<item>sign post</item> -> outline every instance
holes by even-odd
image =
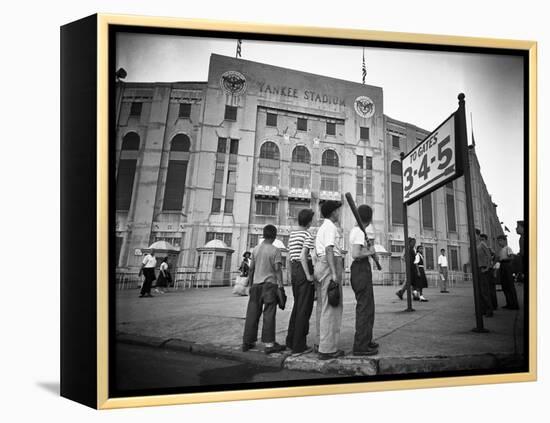
[[[407,307],[406,312],[410,312],[415,311],[412,307],[412,289],[411,285],[412,279],[412,270],[410,266],[410,261],[411,261],[409,245],[408,226],[408,210],[407,203],[403,201],[403,211],[404,233],[405,255],[405,268],[406,270],[405,275],[407,283],[406,282],[407,298]],[[400,154],[401,160],[401,167],[403,167],[403,160],[405,155],[402,151]]]
[[[408,224],[407,207],[428,194],[451,181],[463,175],[465,180],[467,218],[470,243],[470,259],[474,292],[474,300],[476,319],[476,332],[488,332],[483,326],[480,303],[480,292],[474,222],[472,192],[467,137],[464,94],[460,93],[458,97],[459,103],[458,109],[438,127],[422,141],[406,154],[401,153],[404,225],[404,231],[405,243],[408,244]],[[408,311],[413,310],[410,303],[412,275],[408,246],[406,244],[406,275],[409,289],[407,291]]]
[[[489,332],[484,328],[483,319],[481,312],[480,297],[479,272],[477,256],[477,248],[475,236],[473,205],[471,180],[471,176],[468,152],[465,109],[465,96],[462,92],[458,96],[459,103],[459,107],[456,113],[457,117],[456,126],[457,137],[459,140],[458,144],[460,144],[463,158],[464,175],[466,195],[466,206],[468,226],[468,232],[470,244],[470,258],[474,295],[474,302],[476,318],[476,326],[472,331],[482,333]]]

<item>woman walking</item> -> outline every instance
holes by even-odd
[[[169,257],[165,257],[160,265],[159,271],[159,275],[157,279],[156,286],[156,292],[163,294],[170,284],[171,280],[171,276],[169,271],[168,258]]]
[[[414,262],[414,267],[413,272],[414,274],[412,286],[414,290],[413,293],[413,298],[422,302],[426,302],[428,301],[423,295],[423,289],[428,287],[424,264],[423,250],[423,246],[418,246],[416,250],[416,254]]]
[[[315,213],[310,209],[304,209],[299,212],[298,219],[299,229],[291,232],[288,243],[291,266],[291,280],[294,303],[290,318],[286,342],[286,346],[291,350],[293,354],[309,353],[312,349],[306,345],[306,339],[309,332],[309,322],[313,308],[314,294],[314,288],[313,267],[310,250],[314,248],[313,237],[308,231]]]

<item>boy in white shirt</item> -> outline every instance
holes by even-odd
[[[441,253],[438,259],[439,273],[440,274],[441,288],[440,292],[443,293],[450,293],[447,289],[448,273],[448,263],[447,258],[445,254],[445,249],[441,249],[440,252]]]

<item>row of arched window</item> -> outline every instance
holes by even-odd
[[[265,141],[260,148],[260,158],[275,160],[280,160],[280,154],[279,147],[273,141]],[[311,160],[311,155],[306,146],[298,145],[292,150],[292,162],[310,164]],[[324,166],[339,167],[339,158],[337,152],[331,149],[326,149],[322,155],[321,164]]]
[[[188,136],[184,134],[177,134],[172,139],[170,147],[170,151],[190,152],[190,140]],[[140,138],[138,134],[134,132],[129,132],[123,137],[121,149],[123,151],[132,151],[139,150],[140,146]]]

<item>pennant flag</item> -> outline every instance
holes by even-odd
[[[511,232],[510,231],[507,227],[508,226],[504,226],[504,230],[507,232]]]
[[[241,56],[242,40],[240,39],[238,39],[237,43],[236,54],[236,58],[240,58]]]
[[[474,135],[473,125],[473,121],[472,112],[471,114],[471,118],[472,134],[472,144],[475,148],[476,145]]]
[[[363,48],[362,66],[362,83],[365,84],[366,77],[367,73],[365,61],[364,49]]]

